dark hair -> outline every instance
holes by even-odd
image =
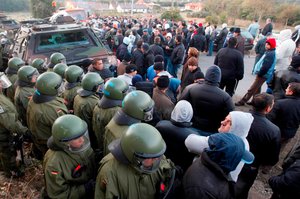
[[[143,44],[143,40],[139,40],[138,42],[137,40],[137,48],[140,49],[141,49]]]
[[[178,34],[176,36],[176,40],[181,43],[182,41],[182,36]]]
[[[293,82],[289,83],[289,89],[293,92],[293,96],[300,97],[300,83],[296,82]]]
[[[228,45],[230,48],[234,48],[236,46],[237,42],[237,38],[236,37],[233,37],[229,38],[228,43]]]
[[[91,64],[94,65],[96,65],[97,62],[101,60],[102,60],[103,64],[104,63],[102,59],[98,58],[94,58]]]
[[[272,105],[274,101],[274,96],[264,92],[265,93],[258,94],[253,97],[253,105],[252,105],[255,111],[256,111],[260,112],[265,110],[268,106],[272,106]]]

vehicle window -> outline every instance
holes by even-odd
[[[89,38],[88,34],[82,31],[76,31],[72,32],[63,32],[42,34],[40,35],[39,42],[37,49],[37,51],[44,51],[62,48],[68,47],[73,48],[71,47],[86,46],[93,45],[93,43]]]

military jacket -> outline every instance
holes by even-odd
[[[65,89],[63,96],[64,98],[64,102],[66,105],[68,109],[69,110],[73,110],[73,107],[74,99],[77,94],[77,90],[81,88],[80,86],[76,86],[76,87],[69,89]]]
[[[29,130],[21,124],[21,123],[18,119],[18,114],[12,102],[5,96],[1,93],[0,94],[0,142],[8,142],[8,141],[10,137],[13,133],[20,135],[24,134],[24,133]]]
[[[28,103],[33,94],[35,89],[31,87],[21,87],[19,85],[16,89],[14,98],[14,102],[16,107],[16,109],[19,114],[19,119],[24,123],[22,124],[26,124],[27,120],[26,119],[26,114]]]
[[[139,172],[131,166],[122,163],[116,160],[111,153],[104,157],[100,163],[99,172],[96,181],[95,194],[95,198],[100,199],[111,199],[115,198],[130,199],[155,199],[156,192],[161,190],[157,190],[157,184],[164,181],[171,176],[171,171],[173,167],[173,163],[169,160],[163,157],[160,163],[159,169],[153,173],[149,174],[143,174]]]

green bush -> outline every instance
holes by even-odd
[[[183,19],[181,15],[180,16],[180,11],[176,9],[170,9],[172,10],[168,10],[162,13],[160,18],[163,19],[170,20],[179,21]]]
[[[217,16],[207,16],[205,19],[205,21],[211,24],[218,24],[219,22],[219,20]]]

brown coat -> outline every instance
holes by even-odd
[[[171,118],[171,113],[173,110],[175,105],[174,104],[168,96],[163,92],[156,87],[153,91],[153,95],[152,99],[154,100],[155,104],[155,109],[157,113],[163,121],[164,120],[170,120]]]

